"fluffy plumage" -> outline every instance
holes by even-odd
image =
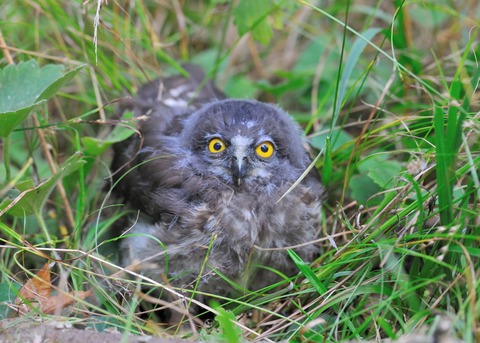
[[[127,233],[136,235],[126,238],[122,244],[126,264],[145,260],[156,265],[144,273],[161,281],[161,274],[168,273],[171,284],[188,288],[199,281],[197,289],[203,292],[231,296],[238,292],[219,273],[247,289],[255,290],[275,282],[280,278],[277,274],[257,266],[271,267],[288,276],[296,274],[297,270],[284,249],[268,250],[274,248],[302,245],[294,250],[308,262],[318,253],[317,246],[308,243],[316,238],[319,231],[320,207],[323,190],[316,171],[311,171],[289,194],[285,193],[307,168],[311,161],[305,149],[301,130],[284,111],[272,105],[250,100],[227,99],[208,81],[200,91],[203,75],[197,68],[189,67],[190,79],[177,76],[148,84],[140,90],[137,96],[123,106],[148,119],[138,121],[141,134],[115,146],[114,170],[122,169],[117,178],[130,169],[116,189],[117,194],[125,198],[129,206],[142,212],[141,220]],[[207,263],[201,275],[205,259]]]

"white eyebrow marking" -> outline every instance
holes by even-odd
[[[240,135],[235,135],[231,140],[231,144],[237,147],[237,148],[241,147],[245,148],[249,146],[253,143],[253,140],[251,138]]]

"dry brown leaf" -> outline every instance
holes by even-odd
[[[76,292],[72,291],[68,293],[64,293],[54,296],[50,297],[47,301],[43,302],[41,305],[40,311],[46,314],[53,314],[57,310],[62,309],[70,305],[79,300],[82,300],[91,295],[91,291],[80,291]]]
[[[40,302],[44,301],[50,297],[51,291],[50,268],[47,262],[42,269],[32,278],[27,281],[22,287],[19,292],[20,297],[16,298],[16,304],[19,304],[24,301],[21,297],[27,300],[32,301],[36,301]]]
[[[51,296],[52,286],[51,281],[49,264],[47,263],[35,276],[27,281],[22,287],[19,292],[20,296],[16,298],[15,302],[18,307],[18,315],[25,315],[31,311],[31,306],[34,306],[38,308],[40,312],[47,314],[51,314],[68,306],[79,300],[82,300],[91,295],[92,291],[72,291],[68,293],[60,293],[57,295]],[[24,299],[30,301],[31,305],[22,304]]]

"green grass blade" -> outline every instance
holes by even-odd
[[[445,132],[444,115],[443,109],[435,105],[434,110],[435,143],[436,145],[436,166],[437,190],[439,205],[441,224],[445,226],[449,226],[453,220],[452,193],[452,183],[451,176],[449,172],[450,168],[450,162],[453,157],[452,147],[447,146],[448,139]]]

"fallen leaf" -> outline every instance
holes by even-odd
[[[16,297],[16,303],[19,304],[25,299],[30,301],[34,300],[40,302],[44,301],[50,297],[51,291],[50,268],[47,262],[42,269],[37,273],[37,275],[27,281],[22,287],[19,292],[20,297]]]
[[[58,295],[50,297],[47,301],[41,303],[40,312],[47,314],[53,314],[57,310],[62,309],[70,305],[79,300],[82,300],[91,295],[91,291],[72,291],[68,293],[62,293]]]
[[[19,292],[19,296],[15,299],[15,303],[18,309],[17,313],[21,316],[28,314],[32,310],[32,306],[36,308],[41,312],[47,314],[52,314],[59,310],[63,309],[79,300],[82,300],[91,295],[92,291],[72,291],[67,293],[59,291],[57,295],[51,295],[53,287],[51,283],[50,272],[50,266],[47,262],[42,269],[32,278],[27,281],[22,287]],[[29,304],[24,304],[25,299],[31,303]]]

